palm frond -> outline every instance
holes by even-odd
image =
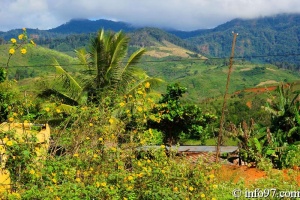
[[[125,56],[126,56],[128,44],[129,42],[129,38],[125,36],[122,32],[120,32],[116,34],[115,39],[116,40],[112,41],[112,45],[110,49],[109,56],[111,58],[109,61],[109,65],[107,70],[105,76],[106,77],[114,82],[118,82],[121,78],[120,67],[120,63]]]
[[[121,76],[122,74],[122,79],[126,77],[128,73],[133,73],[134,69],[133,66],[135,66],[144,54],[147,51],[143,48],[141,49],[140,49],[136,51],[131,55],[126,64],[122,70]]]
[[[89,62],[88,61],[89,55],[86,51],[85,49],[81,49],[79,50],[75,50],[76,55],[78,59],[83,66],[88,67],[89,65],[88,66]]]
[[[76,80],[62,68],[56,60],[55,61],[55,66],[54,66],[56,69],[56,73],[59,77],[58,76],[58,81],[65,90],[66,88],[66,90],[70,97],[74,99],[78,99],[82,91],[82,88]]]

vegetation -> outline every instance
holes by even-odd
[[[13,122],[45,124],[51,124],[50,150],[41,158],[40,146],[35,143],[36,137],[19,138],[14,130],[5,131],[0,130],[1,169],[5,168],[9,171],[12,185],[11,189],[0,193],[0,199],[233,199],[232,192],[237,186],[243,190],[264,187],[275,188],[280,191],[295,190],[299,187],[296,179],[288,178],[278,173],[276,177],[272,176],[272,168],[291,168],[299,166],[299,102],[297,90],[293,90],[285,84],[275,93],[270,92],[260,98],[253,92],[239,91],[232,95],[229,104],[225,129],[225,136],[239,143],[241,159],[249,164],[270,172],[267,178],[249,184],[242,181],[222,180],[223,167],[218,164],[213,164],[202,159],[192,162],[185,156],[178,157],[177,150],[168,146],[191,140],[204,144],[213,141],[217,131],[220,99],[216,97],[203,101],[201,106],[189,101],[188,95],[192,95],[191,89],[184,86],[185,80],[195,88],[202,88],[202,94],[211,93],[217,96],[217,90],[221,93],[225,78],[220,78],[220,74],[225,74],[224,67],[227,62],[210,60],[193,62],[187,61],[171,65],[164,62],[150,63],[143,67],[149,74],[137,67],[143,60],[144,49],[132,48],[127,57],[129,38],[121,32],[115,33],[102,31],[91,40],[90,49],[76,50],[78,63],[68,56],[56,54],[57,61],[51,60],[47,78],[37,74],[37,81],[32,83],[43,90],[29,95],[20,92],[21,88],[15,80],[10,80],[12,71],[1,69],[0,78],[0,122]],[[270,65],[259,66],[243,62],[234,64],[233,82],[245,82],[251,78],[253,86],[268,81],[261,78],[268,72],[268,79],[279,81],[278,74],[285,74],[285,79],[294,80],[299,76],[278,69]],[[15,44],[9,48],[5,47],[8,67],[18,55],[14,54],[19,46]],[[165,78],[166,83],[158,88],[163,91],[161,96],[153,87],[159,80],[150,77],[155,74]],[[64,60],[81,66],[80,70],[66,69],[59,64]],[[30,58],[30,51],[43,51],[43,48],[36,49],[28,47],[16,61]],[[214,85],[215,90],[206,90],[206,84]],[[184,84],[170,84],[176,79]],[[175,57],[166,57],[160,61],[167,61]],[[19,69],[17,74],[24,74]],[[23,37],[27,37],[25,31]]]
[[[177,144],[180,138],[190,138],[200,140],[203,144],[205,140],[212,136],[207,131],[208,126],[214,121],[215,117],[214,115],[206,114],[203,115],[201,109],[195,105],[181,105],[179,98],[186,92],[186,88],[182,87],[177,84],[167,86],[167,93],[162,95],[161,99],[158,103],[151,111],[150,119],[148,123],[148,127],[159,130],[164,134],[163,142],[171,146]]]

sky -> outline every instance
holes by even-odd
[[[0,31],[7,31],[13,29],[26,27],[27,28],[37,28],[41,30],[45,30],[56,27],[67,22],[72,19],[107,19],[115,21],[121,21],[129,23],[135,26],[148,26],[164,28],[170,28],[188,31],[202,29],[213,28],[235,18],[240,18],[249,19],[259,17],[270,16],[283,13],[300,13],[300,0],[0,0]]]

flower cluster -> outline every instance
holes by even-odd
[[[27,46],[26,46],[28,43],[32,45],[35,45],[34,41],[31,38],[29,41],[27,34],[26,28],[23,28],[23,33],[19,35],[18,36],[18,42],[16,38],[11,38],[10,43],[11,41],[11,45],[12,44],[9,50],[8,51],[10,56],[11,56],[15,53],[17,49],[20,49],[20,53],[23,55],[27,53]]]

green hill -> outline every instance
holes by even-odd
[[[65,54],[60,52],[39,46],[27,46],[27,52],[25,55],[21,55],[17,50],[10,60],[9,65],[9,71],[8,71],[10,79],[16,79],[18,80],[31,77],[31,78],[44,75],[47,75],[54,72],[54,68],[52,65],[55,58],[60,64],[65,66],[66,70],[73,72],[77,71],[74,66],[71,65],[77,63],[76,59]],[[5,67],[7,62],[8,56],[8,51],[11,45],[0,45],[0,66]]]
[[[194,59],[181,59],[173,57],[166,57],[153,62],[147,62],[143,63],[143,67],[150,75],[164,79],[166,84],[161,87],[165,89],[165,85],[174,82],[178,82],[189,89],[186,97],[187,100],[198,102],[207,98],[218,97],[224,94],[228,68],[226,61],[222,60],[217,61]],[[237,61],[234,65],[233,68],[229,90],[229,93],[246,89],[246,88],[261,87],[278,84],[282,82],[293,82],[299,80],[300,74],[289,70],[280,69],[274,65],[268,64],[253,64],[253,63]]]
[[[291,63],[299,63],[300,59],[299,55],[300,51],[299,47],[300,19],[300,14],[283,14],[270,17],[264,17],[250,20],[240,19],[235,19],[210,30],[200,31],[198,36],[187,38],[186,40],[196,45],[199,52],[205,55],[209,55],[213,57],[228,57],[230,54],[232,39],[232,31],[239,33],[236,44],[236,56],[243,57],[248,60],[257,60],[268,63],[285,62],[281,67],[288,68],[299,67],[296,65],[291,65]],[[267,55],[278,55],[276,56],[265,56]]]

